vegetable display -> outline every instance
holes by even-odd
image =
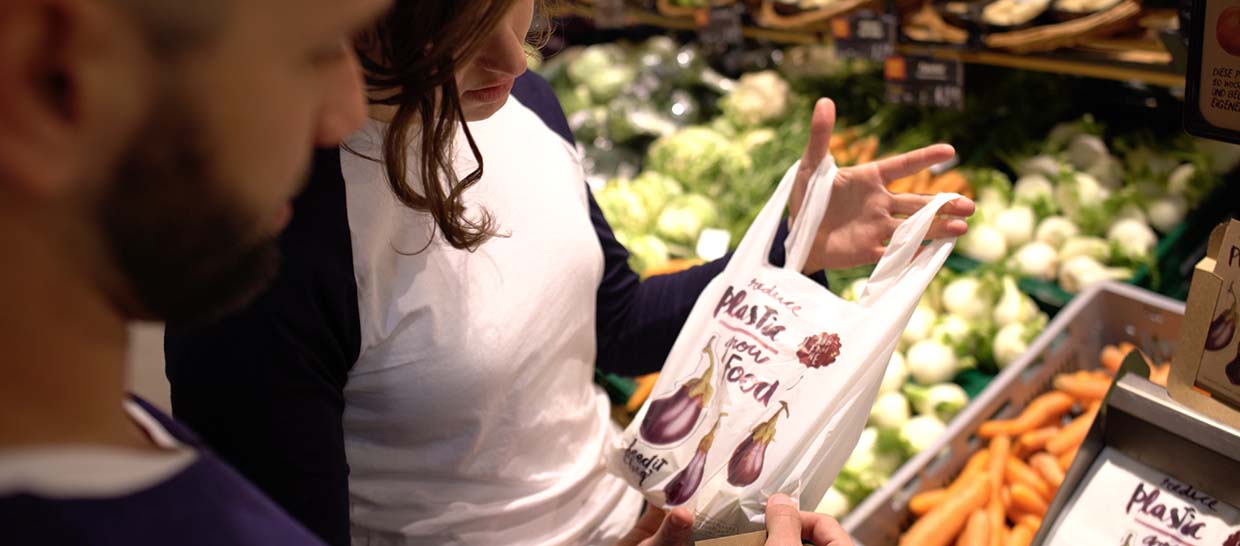
[[[1092,424],[1101,403],[1123,358],[1136,347],[1129,344],[1106,347],[1098,357],[1102,368],[1058,374],[1053,381],[1053,390],[1036,397],[1015,418],[983,422],[976,433],[988,440],[989,444],[972,455],[956,479],[945,487],[920,492],[909,499],[909,509],[918,518],[899,540],[901,546],[932,544],[1028,544],[1036,533],[1069,467]],[[1155,365],[1151,365],[1151,380],[1165,386],[1169,364]]]
[[[932,445],[946,430],[946,425],[970,403],[967,391],[954,381],[969,369],[987,378],[1025,352],[1028,342],[1043,329],[1048,320],[1029,296],[1019,291],[1013,276],[982,272],[956,273],[943,272],[934,280],[914,312],[889,363],[871,414],[867,431],[833,486],[819,507],[819,511],[841,517],[889,479],[903,462]],[[855,302],[864,292],[865,278],[834,285],[841,297]]]

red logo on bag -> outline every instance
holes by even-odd
[[[842,345],[840,338],[837,334],[823,332],[816,335],[809,336],[802,341],[796,353],[799,360],[803,365],[812,368],[822,368],[834,362],[839,355]]]

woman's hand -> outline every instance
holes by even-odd
[[[693,515],[686,509],[680,508],[667,512],[659,508],[651,507],[646,510],[633,529],[617,542],[615,546],[692,546],[692,535]]]
[[[767,539],[764,546],[800,546],[803,539],[811,542],[816,546],[853,546],[853,542],[835,519],[823,514],[799,511],[796,502],[785,494],[776,494],[769,499],[766,510]],[[691,546],[693,517],[689,511],[679,507],[670,512],[651,507],[646,510],[635,527],[618,542],[615,546]]]
[[[765,513],[768,536],[764,546],[800,546],[803,540],[808,541],[817,546],[854,546],[853,542],[835,519],[824,514],[799,511],[796,502],[786,495],[776,494],[769,498]]]
[[[893,194],[885,188],[888,183],[951,159],[956,153],[950,145],[938,144],[896,156],[857,166],[841,168],[834,182],[831,199],[803,271],[811,274],[827,268],[841,269],[874,263],[880,259],[885,249],[884,242],[888,240],[903,220],[895,217],[912,215],[930,201],[932,196],[909,194]],[[814,109],[809,140],[799,168],[790,203],[790,215],[793,220],[797,217],[810,178],[829,151],[829,144],[835,121],[835,106],[829,99],[820,99]],[[931,239],[964,235],[968,227],[962,218],[974,214],[974,203],[966,198],[960,198],[944,206],[938,213],[943,216],[933,224],[927,237]]]

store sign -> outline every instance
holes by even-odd
[[[1173,359],[1168,391],[1177,401],[1231,425],[1240,427],[1240,221],[1232,220],[1215,228],[1210,237],[1207,255],[1196,267],[1191,284],[1180,341]]]
[[[831,30],[837,54],[844,57],[864,59],[881,62],[895,54],[896,32],[896,22],[893,16],[876,14],[867,10],[845,17],[837,17],[831,21]]]
[[[624,0],[595,0],[594,7],[592,15],[595,26],[599,28],[620,28],[626,26],[625,13],[625,4]]]
[[[1233,2],[1220,0],[1193,0],[1189,33],[1190,37],[1185,99],[1185,125],[1188,132],[1200,136],[1231,142],[1240,143],[1240,6]]]
[[[724,49],[743,42],[741,12],[743,5],[739,3],[729,5],[700,9],[695,14],[695,20],[698,30],[698,39],[700,43],[709,49]]]
[[[884,65],[884,73],[886,81],[886,100],[890,103],[957,109],[964,109],[964,73],[963,64],[957,60],[941,59],[925,57],[893,57],[886,58]]]

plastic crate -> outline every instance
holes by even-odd
[[[1095,286],[1083,293],[1064,308],[1033,343],[1028,353],[1001,372],[986,390],[952,421],[947,431],[936,444],[905,464],[883,487],[873,493],[844,519],[843,525],[859,546],[895,546],[902,531],[911,525],[913,518],[906,505],[912,496],[922,491],[945,486],[955,478],[970,456],[986,443],[974,434],[983,421],[1015,416],[1035,397],[1049,390],[1054,376],[1062,372],[1099,367],[1099,353],[1105,345],[1129,341],[1159,362],[1171,359],[1184,311],[1184,303],[1127,284],[1111,282]]]

